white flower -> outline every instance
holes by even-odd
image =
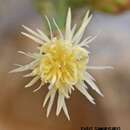
[[[48,101],[47,116],[48,117],[52,107],[56,93],[57,92],[58,93],[58,97],[56,115],[58,116],[63,108],[64,112],[69,121],[70,119],[65,101],[65,99],[66,99],[70,98],[71,92],[77,89],[92,103],[95,104],[94,99],[88,92],[87,88],[88,88],[87,84],[100,95],[103,96],[103,95],[99,89],[94,82],[95,81],[93,77],[86,71],[89,69],[108,69],[112,67],[100,67],[88,66],[89,56],[88,50],[86,48],[91,41],[95,39],[96,38],[90,36],[82,40],[83,35],[86,27],[90,21],[93,15],[89,15],[89,10],[86,14],[79,29],[76,32],[76,26],[75,24],[72,28],[71,25],[71,10],[69,7],[66,22],[65,32],[64,36],[63,34],[56,23],[56,22],[53,18],[53,22],[59,33],[59,37],[55,37],[54,38],[49,19],[45,16],[46,19],[48,23],[50,31],[50,38],[39,29],[36,30],[36,32],[25,26],[23,26],[26,30],[29,33],[23,32],[22,33],[22,34],[28,37],[41,45],[39,48],[38,53],[27,53],[20,51],[18,52],[25,55],[33,59],[34,60],[30,63],[26,65],[17,65],[20,67],[10,72],[20,72],[30,70],[30,73],[24,76],[25,77],[33,77],[33,79],[24,87],[30,87],[35,84],[39,79],[41,82],[40,86],[36,89],[33,91],[35,92],[45,85],[45,84],[48,85],[48,92],[45,98],[43,105],[44,108]]]

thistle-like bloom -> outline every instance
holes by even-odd
[[[82,40],[83,35],[86,27],[90,21],[92,17],[93,16],[89,14],[89,10],[86,14],[79,29],[77,30],[75,24],[72,28],[71,25],[71,9],[68,9],[67,17],[66,19],[65,32],[63,36],[63,34],[59,28],[55,20],[54,19],[52,20],[59,34],[58,37],[54,37],[49,19],[45,17],[48,23],[50,31],[50,38],[40,30],[38,28],[36,32],[25,26],[23,26],[26,30],[29,33],[22,32],[22,34],[28,37],[36,42],[40,44],[40,46],[37,53],[27,53],[20,51],[18,52],[32,58],[33,60],[32,62],[26,65],[19,65],[19,67],[11,72],[19,72],[31,70],[29,74],[25,75],[25,77],[30,77],[34,78],[24,87],[30,87],[35,84],[39,79],[41,82],[40,86],[36,89],[33,91],[35,92],[41,88],[43,86],[48,86],[48,92],[43,103],[44,108],[48,101],[47,116],[48,117],[52,107],[56,93],[57,91],[58,95],[56,115],[58,116],[62,109],[63,109],[64,112],[69,121],[70,119],[65,101],[65,99],[66,99],[70,98],[71,92],[77,89],[92,103],[95,104],[94,99],[88,92],[87,88],[88,88],[87,84],[88,85],[100,95],[103,96],[103,95],[94,82],[94,78],[86,71],[89,69],[103,69],[112,68],[110,67],[100,67],[88,66],[89,57],[89,53],[87,49],[88,45],[91,41],[95,39],[96,38],[90,36]]]

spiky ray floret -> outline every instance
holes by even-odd
[[[36,31],[34,31],[27,27],[23,25],[24,29],[28,32],[22,32],[22,34],[33,40],[37,43],[40,44],[39,51],[36,53],[26,53],[22,51],[19,51],[19,53],[29,57],[33,59],[34,60],[30,63],[25,65],[21,65],[15,64],[19,67],[15,69],[10,72],[19,72],[26,71],[30,70],[31,72],[28,74],[24,75],[24,77],[32,77],[32,80],[24,87],[30,87],[35,84],[39,79],[41,82],[40,86],[36,89],[33,91],[35,92],[39,90],[40,88],[46,84],[48,84],[48,92],[43,103],[43,107],[45,107],[48,101],[47,116],[48,117],[52,107],[56,93],[57,91],[58,95],[56,115],[58,116],[63,108],[64,112],[69,121],[70,119],[65,101],[65,99],[66,99],[70,98],[71,92],[75,90],[75,88],[81,92],[92,104],[95,104],[94,99],[88,92],[88,87],[85,82],[94,90],[100,95],[103,96],[103,95],[99,89],[94,82],[96,80],[86,71],[89,69],[109,69],[112,67],[106,66],[98,66],[100,67],[92,66],[88,66],[88,59],[89,61],[88,51],[86,48],[90,42],[92,42],[96,37],[89,36],[83,40],[82,39],[84,33],[86,28],[92,17],[93,16],[89,14],[89,10],[86,14],[78,30],[77,31],[76,26],[75,24],[72,28],[71,25],[71,9],[69,8],[67,13],[65,29],[65,34],[63,35],[54,18],[52,20],[59,33],[59,34],[58,38],[53,36],[53,34],[50,22],[47,16],[45,16],[46,19],[49,26],[50,34],[50,38],[42,31],[40,29],[36,29]]]

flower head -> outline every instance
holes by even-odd
[[[35,84],[39,79],[41,82],[40,86],[36,89],[33,91],[35,92],[45,85],[48,86],[48,92],[43,103],[43,108],[49,101],[48,105],[47,112],[47,117],[48,117],[52,107],[56,93],[57,91],[58,95],[57,106],[56,115],[58,116],[62,109],[69,120],[70,119],[65,101],[65,99],[66,99],[70,98],[71,92],[75,90],[75,88],[79,90],[91,103],[95,104],[94,99],[88,92],[87,88],[88,88],[87,84],[93,89],[100,95],[103,96],[103,95],[94,82],[94,78],[86,71],[89,69],[101,69],[112,68],[110,67],[100,67],[88,66],[89,58],[89,53],[87,49],[86,48],[91,41],[95,39],[96,38],[90,36],[82,40],[83,35],[85,31],[85,29],[92,17],[92,15],[89,15],[89,10],[86,14],[79,29],[76,32],[76,26],[75,24],[72,28],[71,25],[71,10],[69,7],[66,22],[65,32],[64,36],[63,34],[59,28],[55,20],[53,18],[53,22],[59,33],[59,37],[55,37],[54,38],[49,19],[46,16],[46,19],[48,23],[50,31],[50,38],[41,31],[38,28],[36,32],[25,26],[23,26],[26,30],[29,33],[22,32],[22,34],[30,38],[36,42],[40,44],[40,45],[39,49],[37,53],[27,53],[20,51],[18,52],[32,58],[33,60],[32,62],[26,65],[21,65],[17,68],[10,72],[20,72],[30,70],[29,74],[25,75],[25,77],[33,77],[33,79],[24,87],[30,87]]]

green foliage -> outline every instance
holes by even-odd
[[[85,7],[88,7],[94,10],[97,10],[109,13],[114,13],[114,14],[130,8],[130,5],[129,0],[34,0],[34,4],[40,14],[43,15],[53,16],[56,20],[56,21],[61,29],[64,29],[65,19],[66,14],[68,7],[71,7],[73,12],[74,10]],[[53,28],[53,25],[52,26]]]

